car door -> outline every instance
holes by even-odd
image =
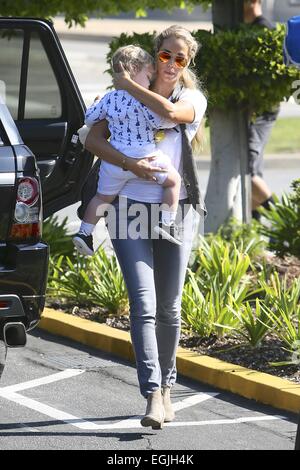
[[[83,124],[84,118],[85,106],[59,40],[51,22],[44,20],[17,18],[0,18],[0,94],[4,99],[15,121],[24,142],[32,151],[35,155],[40,172],[43,195],[43,208],[44,218],[65,207],[74,203],[80,199],[81,188],[93,161],[92,155],[77,145],[76,131]]]

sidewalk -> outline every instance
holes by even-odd
[[[264,168],[267,169],[286,169],[286,168],[298,170],[297,174],[300,174],[300,153],[281,153],[279,154],[264,154]],[[195,157],[196,159],[197,168],[200,170],[210,170],[211,158],[209,155],[200,155]],[[296,173],[295,176],[296,179]]]
[[[85,27],[78,26],[68,27],[62,17],[56,17],[54,20],[54,26],[58,36],[62,39],[72,39],[104,41],[110,41],[113,37],[117,37],[122,33],[132,34],[134,32],[141,34],[141,33],[157,31],[158,32],[174,24],[174,21],[164,21],[150,20],[142,18],[132,19],[113,19],[109,18],[97,19],[89,19],[86,23]],[[193,31],[201,28],[207,30],[212,29],[212,23],[193,21],[178,21],[175,23],[184,27],[190,31]]]

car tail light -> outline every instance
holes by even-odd
[[[30,239],[36,239],[40,238],[41,234],[40,198],[40,188],[39,183],[35,178],[29,177],[22,177],[17,182],[17,198],[14,215],[14,219],[9,238],[10,240],[19,241],[24,241]]]
[[[31,205],[35,203],[39,195],[39,188],[37,180],[34,178],[27,177],[19,180],[18,184],[17,195],[17,201],[21,203],[24,203],[28,205]]]
[[[35,223],[31,224],[13,224],[10,235],[10,241],[11,239],[18,240],[23,240],[35,238],[39,238],[41,235],[41,224],[39,223]]]

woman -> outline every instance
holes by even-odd
[[[157,172],[158,168],[151,165],[151,159],[129,159],[114,149],[107,141],[108,134],[105,122],[101,122],[93,127],[86,140],[86,148],[104,160],[134,172],[139,177],[129,181],[120,193],[120,201],[126,195],[129,208],[138,203],[146,207],[150,229],[149,237],[132,238],[127,230],[126,236],[112,237],[112,242],[123,273],[128,292],[130,305],[131,336],[136,358],[138,377],[141,393],[147,400],[146,414],[141,421],[142,426],[150,426],[154,429],[161,428],[164,422],[172,421],[175,416],[170,399],[170,388],[174,385],[176,378],[176,354],[180,333],[180,319],[181,299],[186,270],[192,246],[194,217],[191,202],[196,206],[194,195],[198,194],[195,185],[195,167],[190,164],[182,174],[182,126],[164,131],[165,137],[159,144],[162,151],[169,155],[174,166],[182,176],[184,181],[181,187],[178,220],[182,230],[182,245],[175,245],[166,240],[154,238],[151,228],[151,214],[153,210],[162,199],[162,188],[154,181],[153,172]],[[196,79],[188,67],[195,56],[198,48],[197,43],[187,30],[175,25],[162,32],[156,39],[156,77],[150,91],[132,81],[128,73],[123,70],[114,77],[115,88],[126,90],[145,105],[163,117],[179,124],[185,124],[185,134],[189,140],[197,140],[197,133],[206,108],[206,98],[196,87]],[[128,228],[134,217],[127,215],[130,210],[123,215]],[[116,210],[120,211],[120,205],[115,204]],[[181,219],[179,214],[184,208],[184,213]]]

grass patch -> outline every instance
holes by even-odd
[[[268,143],[265,148],[265,154],[296,153],[300,153],[300,118],[294,117],[289,118],[281,118],[277,120],[272,130],[270,138]],[[209,128],[205,128],[204,133],[203,148],[199,154],[201,156],[205,156],[210,155],[210,143]]]
[[[300,118],[295,117],[291,118],[282,118],[277,120],[272,131],[270,139],[265,149],[265,154],[282,153],[300,153]]]

